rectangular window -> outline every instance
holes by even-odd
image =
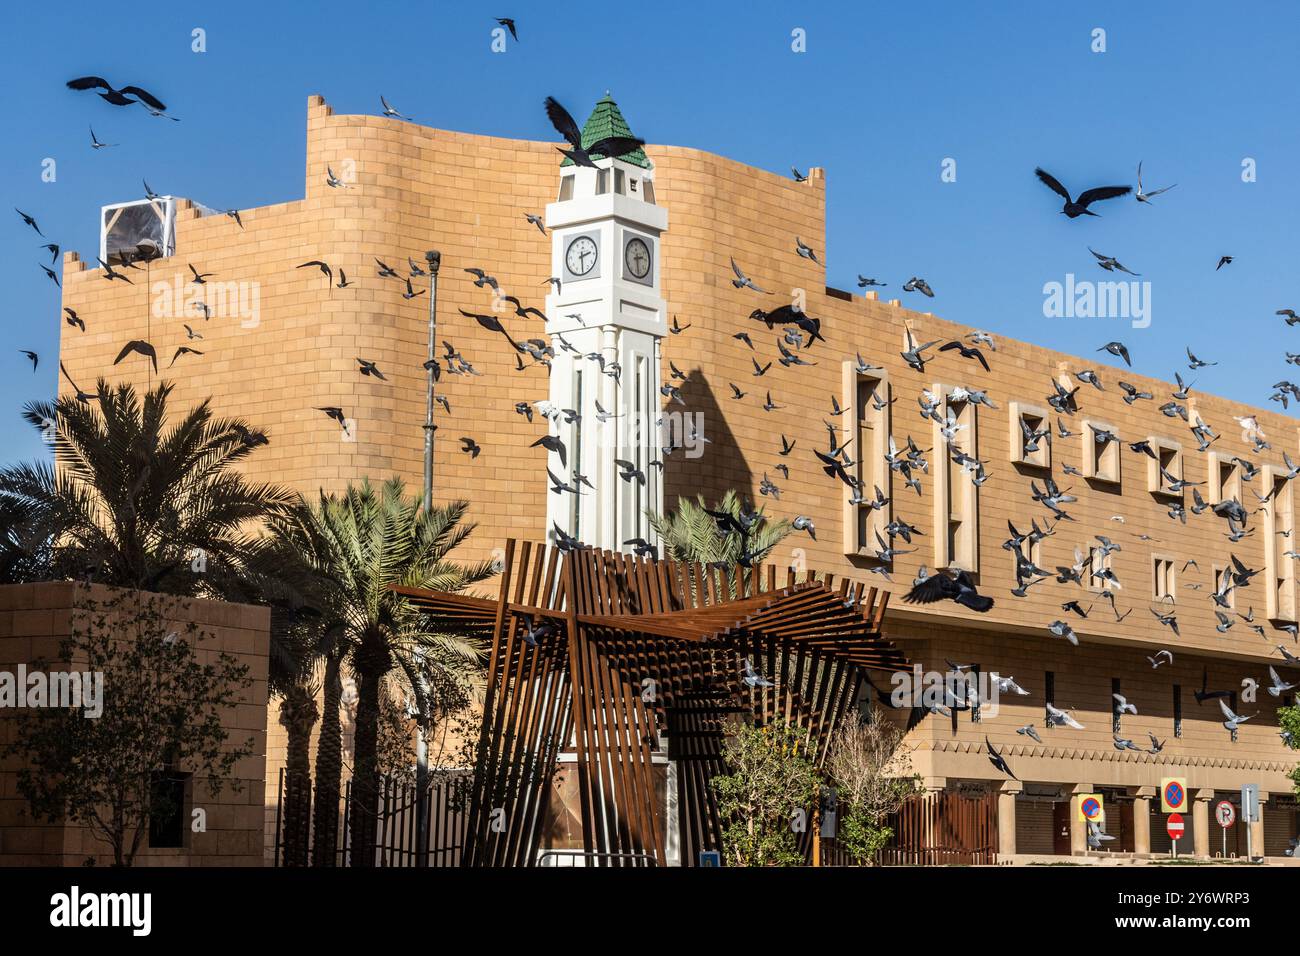
[[[1151,493],[1170,499],[1182,499],[1182,492],[1171,490],[1171,482],[1183,480],[1183,459],[1181,447],[1177,442],[1152,436],[1147,439],[1149,445],[1156,458],[1147,457],[1148,489]]]
[[[1086,573],[1088,587],[1095,592],[1100,592],[1107,589],[1110,585],[1106,577],[1102,576],[1104,572],[1112,570],[1113,553],[1104,553],[1104,548],[1094,546],[1089,549],[1090,559]]]
[[[620,168],[614,168],[614,190],[616,194],[623,195],[626,193],[625,183],[626,179],[624,171]]]
[[[1225,599],[1229,610],[1235,609],[1235,588],[1231,591],[1226,590],[1233,585],[1230,570],[1224,566],[1213,565],[1213,579],[1216,591],[1222,594],[1226,591]],[[1222,610],[1221,605],[1215,604],[1216,609]]]
[[[1054,704],[1055,700],[1055,690],[1054,671],[1046,671],[1044,674],[1044,695],[1045,703],[1050,704]],[[1052,729],[1050,722],[1044,720],[1044,728],[1048,730]]]
[[[573,199],[574,183],[575,175],[562,176],[559,193],[558,201],[567,201]]]
[[[1291,484],[1283,475],[1275,473],[1272,466],[1265,466],[1262,471],[1262,487],[1271,491],[1271,499],[1262,506],[1266,572],[1270,587],[1268,592],[1267,613],[1270,619],[1288,622],[1296,622],[1295,560],[1285,554],[1293,549],[1293,496]]]
[[[848,471],[861,482],[857,492],[842,483],[845,533],[844,554],[873,559],[879,547],[876,535],[889,542],[884,529],[892,521],[892,496],[891,471],[884,461],[888,448],[891,424],[889,400],[890,391],[888,377],[882,369],[860,374],[854,362],[845,361],[842,372],[842,443],[848,443],[849,454],[855,463]]]
[[[186,792],[190,774],[173,771],[158,771],[151,776],[148,845],[152,848],[183,848],[189,815],[186,810]]]
[[[609,192],[609,170],[605,168],[597,169],[596,186],[596,194],[601,195]]]
[[[1095,481],[1118,485],[1121,481],[1120,439],[1115,428],[1100,422],[1085,420],[1083,424],[1081,439],[1083,443],[1083,466],[1084,476]]]
[[[1112,696],[1110,702],[1112,715],[1112,733],[1117,736],[1121,734],[1122,730],[1122,713],[1119,708],[1119,703],[1113,695],[1122,694],[1120,678],[1112,678],[1111,683],[1111,688]]]
[[[935,562],[938,567],[960,569],[975,572],[979,571],[978,538],[978,469],[974,462],[978,461],[977,406],[966,400],[952,399],[950,387],[935,382],[932,388],[933,394],[939,397],[938,414],[944,423],[933,423],[934,489]],[[959,453],[965,460],[964,464],[954,460]]]
[[[643,188],[643,198],[646,203],[653,205],[656,203],[653,181],[649,179],[644,179],[642,184]]]
[[[1176,579],[1175,562],[1173,558],[1162,556],[1153,556],[1153,596],[1157,601],[1176,602]]]
[[[1011,459],[1013,463],[1036,468],[1049,469],[1051,465],[1051,424],[1046,409],[1019,402],[1010,402],[1009,410]]]
[[[1217,452],[1211,451],[1207,456],[1209,482],[1207,488],[1207,500],[1211,503],[1234,499],[1241,500],[1242,491],[1239,464],[1229,456],[1224,456]]]
[[[1172,687],[1172,698],[1173,730],[1175,738],[1182,738],[1182,705],[1181,686],[1175,683]]]

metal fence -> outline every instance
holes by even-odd
[[[458,867],[466,835],[470,778],[466,772],[438,773],[431,782],[426,806],[427,820],[427,845],[422,850],[416,845],[417,791],[413,781],[381,776],[375,846],[367,851],[374,854],[374,867]],[[353,811],[352,782],[345,783],[337,819],[336,866],[349,866],[352,861],[349,820]],[[287,839],[284,809],[287,785],[284,769],[279,774],[274,845],[274,866],[283,866]],[[298,836],[310,845],[310,832],[303,832]]]

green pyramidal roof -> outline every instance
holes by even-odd
[[[612,136],[632,137],[633,135],[617,104],[608,93],[599,100],[582,129],[582,145],[585,150],[595,143]],[[632,151],[614,158],[638,167],[647,168],[651,165],[643,150],[639,147]],[[560,166],[574,165],[572,161],[566,157]],[[592,153],[591,157],[595,159],[606,158],[601,153]]]

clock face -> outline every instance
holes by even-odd
[[[644,279],[649,272],[651,264],[650,252],[646,242],[640,238],[632,238],[625,246],[625,265],[631,275],[638,279]]]
[[[577,276],[584,276],[591,272],[597,263],[598,251],[596,243],[589,236],[580,236],[570,243],[566,252],[566,266],[571,274]]]

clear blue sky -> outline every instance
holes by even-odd
[[[49,258],[10,207],[33,213],[47,236],[90,257],[97,248],[97,211],[100,204],[140,197],[142,176],[156,189],[220,207],[254,207],[302,195],[305,96],[321,92],[338,112],[374,112],[380,94],[427,125],[504,136],[552,139],[540,102],[551,93],[581,118],[609,87],[637,133],[652,142],[694,146],[776,171],[819,165],[828,169],[829,284],[852,289],[859,270],[897,286],[913,273],[926,277],[938,295],[927,307],[946,318],[1085,355],[1113,337],[1129,342],[1137,371],[1167,378],[1185,366],[1184,345],[1221,365],[1198,372],[1199,388],[1264,405],[1271,383],[1300,370],[1282,363],[1283,347],[1300,352],[1300,327],[1287,329],[1273,311],[1299,305],[1300,11],[1295,3],[856,2],[707,4],[674,2],[585,6],[513,0],[481,4],[323,3],[313,5],[227,2],[194,13],[174,6],[28,5],[0,36],[0,72],[8,113],[0,159],[0,277],[5,291],[0,349],[0,465],[47,452],[18,414],[24,401],[52,396],[56,387],[59,296],[36,264]],[[1116,256],[1152,283],[1152,325],[1140,332],[1117,320],[1043,319],[1043,284],[1066,275],[1102,279],[1085,246]],[[1067,221],[1031,171],[1041,163],[1076,191],[1094,185],[1132,182],[1140,158],[1147,187],[1180,184],[1148,209],[1126,198],[1098,206],[1104,218]],[[172,123],[62,87],[82,73],[140,85],[160,96],[183,122]],[[490,31],[501,14],[515,17],[522,40],[502,56],[489,52]],[[194,27],[207,30],[208,53],[190,52]],[[41,182],[41,161],[58,160],[58,182]],[[1258,182],[1240,181],[1244,157],[1258,161]],[[1094,27],[1107,30],[1107,53],[1089,50]],[[794,28],[807,30],[807,53],[789,50]],[[957,182],[940,182],[940,163],[957,161]],[[91,151],[90,126],[116,149]],[[18,348],[41,353],[36,374]],[[1222,253],[1238,258],[1216,274]]]

